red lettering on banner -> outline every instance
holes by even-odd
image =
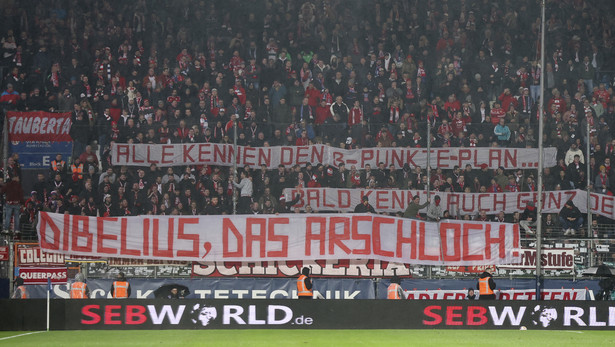
[[[122,324],[122,320],[115,320],[112,318],[119,317],[120,317],[121,313],[119,312],[114,312],[114,310],[119,310],[121,309],[121,305],[106,305],[104,309],[105,310],[104,319],[104,324],[107,325],[118,325]]]
[[[259,152],[259,156],[258,163],[261,165],[265,165],[268,167],[272,166],[271,165],[271,148],[258,148]]]
[[[253,242],[258,242],[260,246],[259,255],[260,258],[264,258],[266,255],[266,220],[263,218],[246,218],[246,234],[245,238],[246,244],[246,257],[252,257]],[[253,232],[253,228],[254,224],[260,226],[259,230],[260,232],[255,236]]]
[[[280,164],[287,166],[292,164],[293,160],[293,149],[289,147],[281,147],[280,150]]]
[[[476,211],[474,199],[474,196],[472,195],[462,194],[462,201],[461,208],[463,212],[472,212]],[[471,204],[472,205],[468,206],[467,205],[466,201],[469,200]]]
[[[423,320],[423,324],[426,325],[437,325],[442,323],[442,318],[440,314],[433,312],[434,311],[441,311],[442,307],[438,305],[434,305],[432,306],[428,306],[423,310],[424,315],[430,318],[432,318],[432,320]]]
[[[498,194],[478,194],[477,198],[478,202],[477,205],[477,210],[480,211],[482,210],[493,211],[495,210],[495,206],[488,203],[488,201],[489,203],[492,196],[495,201],[495,196]],[[487,203],[483,203],[483,199],[486,199]]]
[[[243,165],[252,165],[256,164],[254,161],[254,160],[256,156],[253,152],[257,151],[256,150],[256,148],[250,147],[246,147],[244,148]]]
[[[174,153],[172,151],[174,147],[171,145],[163,145],[162,148],[162,154],[161,163],[164,164],[172,164],[173,162],[173,157]],[[170,157],[168,160],[167,157]],[[171,152],[167,151],[170,150]]]
[[[320,190],[308,190],[305,194],[305,198],[306,200],[305,205],[309,205],[314,206],[317,208],[321,206],[320,201]]]
[[[436,255],[430,255],[426,254],[426,241],[425,228],[424,226],[421,228],[419,228],[420,237],[419,246],[418,244],[419,252],[419,259],[422,260],[438,261],[440,256]]]
[[[499,230],[499,237],[493,238],[491,236],[491,225],[487,224],[484,225],[485,231],[485,259],[490,260],[492,259],[491,252],[491,244],[499,244],[499,257],[504,259],[506,255],[505,252],[505,242],[506,238],[505,225],[500,225]]]
[[[137,257],[141,255],[141,251],[134,249],[129,249],[127,245],[128,240],[127,229],[127,221],[125,218],[121,218],[123,219],[120,219],[120,237],[121,239],[120,254],[125,255],[133,256]]]
[[[368,148],[361,150],[361,161],[360,166],[363,167],[371,161],[374,157],[374,150],[370,148],[371,149],[366,149]]]
[[[519,193],[517,196],[517,204],[516,208],[519,210],[523,211],[524,210],[526,206],[528,201],[530,201],[530,199],[527,199],[530,197],[530,193]]]
[[[309,147],[305,146],[299,146],[297,147],[296,148],[296,155],[295,164],[301,165],[301,166],[305,165],[308,161],[309,152]]]
[[[158,164],[159,162],[159,160],[152,159],[151,156],[151,152],[152,146],[148,145],[147,146],[147,150],[146,161],[151,164],[153,163]]]
[[[132,152],[131,150],[132,156],[132,163],[136,164],[139,163],[144,163],[144,160],[138,160],[137,157],[137,151],[135,149],[135,145],[132,146]]]
[[[416,250],[417,246],[416,237],[416,228],[418,222],[419,224],[419,229],[421,229],[421,234],[424,235],[425,224],[423,222],[412,220],[410,223],[410,237],[403,237],[404,230],[400,224],[398,224],[397,233],[397,248],[396,250],[397,258],[403,258],[403,245],[407,243],[411,245],[410,251],[410,255],[409,259],[416,259]]]
[[[487,310],[485,307],[477,306],[468,306],[467,309],[467,316],[466,325],[472,326],[477,325],[482,325],[486,324],[488,320],[485,314],[486,314]]]
[[[40,244],[42,248],[52,250],[59,250],[61,236],[61,232],[59,228],[53,221],[49,216],[47,212],[43,212],[39,212],[40,218]],[[48,242],[48,236],[47,231],[50,230],[53,234],[51,238],[54,242]],[[69,215],[65,215],[65,219],[68,218]],[[66,220],[64,224],[66,226]]]
[[[333,149],[332,153],[333,155],[332,159],[334,167],[335,166],[339,166],[339,164],[343,163],[344,155],[344,153],[339,152]]]
[[[89,319],[82,319],[80,320],[81,324],[90,325],[96,324],[100,323],[101,319],[100,315],[97,313],[92,311],[94,310],[98,310],[100,309],[100,305],[85,305],[84,307],[83,305],[81,312],[83,316],[91,318]]]
[[[326,229],[326,217],[308,217],[306,220],[306,226],[305,249],[305,256],[311,256],[312,254],[311,249],[312,241],[316,241],[320,243],[319,251],[319,255],[325,255]],[[319,232],[314,234],[313,230],[313,224],[319,224]]]
[[[501,162],[502,162],[501,155],[501,149],[489,149],[489,156],[488,154],[489,159],[488,163],[489,167],[493,167],[494,166],[498,167],[502,165]],[[494,162],[495,160],[495,165],[493,164]]]
[[[494,199],[493,207],[495,211],[504,211],[506,208],[506,194],[494,194],[494,196],[493,201]],[[498,195],[500,195],[502,199],[503,200],[498,200]]]
[[[227,160],[227,148],[226,146],[222,146],[214,145],[213,150],[213,160],[214,162],[229,163],[230,161],[231,160]]]
[[[329,254],[332,255],[336,254],[335,249],[336,245],[343,251],[347,254],[351,254],[353,252],[344,244],[343,240],[350,240],[350,223],[349,218],[345,217],[330,217],[329,222]],[[343,230],[341,234],[336,233],[336,227],[338,224],[342,224]]]
[[[145,307],[140,305],[126,305],[126,311],[125,324],[130,325],[138,325],[142,324],[146,322],[146,317],[144,314],[146,311]]]
[[[202,163],[207,162],[208,162],[211,155],[211,145],[208,143],[204,144],[199,144],[198,149],[198,162]]]
[[[458,150],[458,164],[456,164],[460,167],[462,167],[464,162],[467,161],[468,161],[472,158],[472,154],[471,150],[462,148]]]
[[[124,163],[128,163],[129,161],[129,146],[125,144],[116,144],[116,150],[115,157],[117,161],[117,162]]]
[[[182,146],[182,155],[183,153],[182,159],[184,163],[192,163],[195,161],[193,157],[192,158],[190,152],[193,150],[196,145],[194,144],[190,144],[192,145],[186,145]]]
[[[143,248],[142,246],[143,251],[143,255],[145,256],[149,255],[149,235],[150,223],[150,219],[146,218],[144,218],[143,223]],[[158,225],[159,220],[154,218],[153,222],[157,225]]]
[[[407,152],[406,161],[411,167],[415,167],[419,166],[414,162],[414,156],[415,156],[420,152],[417,150],[408,150]],[[403,165],[399,166],[402,167]]]
[[[396,222],[392,219],[383,217],[374,216],[372,220],[372,242],[373,254],[388,257],[394,257],[394,251],[387,251],[382,249],[381,240],[381,234],[382,230],[381,225],[386,224],[393,224]]]
[[[461,228],[459,224],[453,223],[448,223],[444,222],[440,224],[440,234],[441,246],[442,260],[447,261],[460,261],[461,257],[461,249],[460,251],[461,242],[459,242],[461,237]],[[448,230],[453,230],[453,236],[454,254],[449,256],[448,251]]]
[[[310,162],[315,163],[313,162],[319,163],[323,163],[324,161],[324,151],[325,147],[323,146],[311,146],[311,155]]]
[[[444,168],[449,168],[448,161],[451,157],[447,156],[449,154],[449,150],[444,148],[437,151],[437,162],[436,167],[446,169]]]
[[[326,195],[328,190],[324,189],[326,190],[321,191],[323,192],[322,201],[322,205],[325,207],[336,209],[338,207],[334,204],[331,204],[327,203],[327,195]]]
[[[107,240],[117,241],[117,235],[104,234],[104,221],[112,222],[116,222],[117,218],[102,217],[97,219],[97,251],[101,253],[110,254],[117,254],[117,250],[114,248],[104,247],[104,241]]]
[[[199,218],[181,218],[178,222],[178,233],[177,240],[183,240],[192,241],[192,250],[177,250],[177,257],[188,257],[199,258],[199,247],[200,243],[198,234],[193,234],[185,233],[185,225],[190,224],[199,225]]]
[[[476,252],[476,254],[471,254],[470,249],[470,230],[482,230],[484,226],[480,225],[467,223],[464,223],[463,226],[463,261],[479,261],[483,260],[482,249],[480,252]]]
[[[280,242],[281,244],[280,250],[277,251],[271,250],[266,254],[270,257],[288,257],[288,240],[290,238],[286,235],[275,235],[275,225],[280,224],[289,225],[289,218],[273,218],[269,220],[268,227],[268,240],[275,242]]]
[[[386,209],[390,207],[386,204],[388,202],[389,192],[390,191],[376,191],[376,209]]]
[[[342,208],[347,208],[351,206],[350,195],[350,191],[348,190],[338,190],[338,207],[344,209]]]
[[[446,325],[463,325],[463,320],[454,320],[457,318],[462,318],[462,314],[460,313],[456,313],[456,311],[460,311],[464,308],[461,306],[447,306],[446,311]]]
[[[515,149],[509,149],[504,151],[504,166],[507,167],[517,167],[517,150]]]
[[[352,254],[360,254],[367,255],[371,254],[371,238],[369,234],[360,234],[359,231],[359,225],[358,227],[359,222],[371,222],[372,217],[368,216],[357,216],[352,218],[352,240],[362,240],[364,243],[364,248],[360,249],[353,249]]]
[[[393,164],[397,167],[403,167],[404,163],[403,153],[407,152],[403,149],[399,150],[391,149],[391,162],[388,164]]]
[[[223,218],[223,258],[242,257],[243,255],[243,238],[241,234],[236,227],[229,218]],[[235,238],[236,251],[230,251],[229,232],[230,230]]]
[[[156,222],[154,225],[153,232],[153,247],[152,254],[154,257],[173,258],[173,238],[174,222],[173,218],[168,219],[167,234],[167,249],[165,250],[160,248],[159,226]]]
[[[72,217],[72,240],[71,249],[75,251],[82,252],[92,252],[93,239],[93,235],[89,231],[89,217],[85,216],[76,216],[76,215]],[[79,245],[79,238],[85,238],[86,242],[85,246]],[[81,221],[82,225],[82,229],[78,227]]]

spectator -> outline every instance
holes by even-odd
[[[6,201],[4,207],[4,218],[3,233],[10,234],[10,225],[12,220],[13,226],[13,231],[15,235],[19,235],[20,231],[20,211],[24,201],[24,194],[19,176],[16,175],[12,177],[10,181],[5,184],[0,185],[0,193],[5,194]]]
[[[361,198],[362,202],[355,206],[354,213],[376,213],[375,209],[373,207],[369,202],[369,197],[365,195]]]
[[[560,211],[559,216],[559,221],[560,225],[564,231],[564,235],[568,236],[570,235],[574,236],[578,232],[584,221],[580,211],[574,204],[570,199]]]
[[[536,233],[530,228],[536,226],[537,212],[536,208],[533,201],[528,201],[524,210],[520,218],[520,225],[525,231],[527,235],[533,235]]]
[[[440,204],[441,200],[440,196],[435,196],[434,200],[429,206],[427,212],[427,219],[430,221],[434,221],[439,222],[443,215],[443,208]]]
[[[428,206],[432,199],[428,198],[426,202],[422,204],[420,204],[420,197],[417,195],[415,195],[412,200],[412,201],[408,206],[404,212],[403,216],[404,218],[421,219],[419,213],[420,210]]]

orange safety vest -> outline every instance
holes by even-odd
[[[396,283],[392,283],[388,286],[387,293],[387,299],[401,299],[399,292],[400,285]]]
[[[54,171],[58,171],[59,170],[58,166],[58,162],[55,160],[54,159],[51,163],[53,172]],[[60,161],[59,163],[61,168],[63,168],[65,165],[65,161]]]
[[[23,284],[22,286],[19,286],[18,288],[20,291],[20,295],[21,293],[20,299],[26,299],[28,298],[26,290],[26,288]]]
[[[298,296],[307,296],[312,297],[313,295],[312,290],[307,288],[305,284],[305,280],[308,276],[302,275],[297,279],[297,284]]]
[[[73,174],[78,174],[78,178],[81,179],[83,178],[83,174],[82,176],[83,170],[83,165],[81,162],[78,167],[73,164],[71,166],[71,170]]]
[[[482,295],[493,295],[494,293],[492,289],[491,289],[489,285],[489,281],[490,277],[486,277],[484,278],[480,278],[479,281],[479,294]]]
[[[116,281],[113,283],[114,289],[113,297],[116,298],[128,298],[128,289],[129,283],[126,281]]]
[[[71,285],[70,296],[71,299],[85,299],[86,297],[86,290],[87,286],[86,283],[82,282],[76,282]]]

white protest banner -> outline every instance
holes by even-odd
[[[255,261],[329,259],[376,259],[407,264],[446,265],[475,265],[506,264],[520,261],[519,226],[515,224],[460,221],[445,221],[436,223],[372,214],[318,214],[203,216],[141,216],[116,218],[106,217],[92,217],[40,212],[37,228],[41,248],[47,252],[76,255],[144,259],[203,261]]]
[[[311,145],[313,146],[237,147],[236,160],[238,166],[247,166],[258,167],[263,164],[272,169],[281,164],[287,167],[297,164],[303,166],[308,163],[320,163],[337,167],[343,161],[349,168],[354,165],[361,170],[367,165],[375,167],[382,161],[387,167],[391,164],[401,169],[406,162],[412,167],[420,166],[425,169],[427,160],[427,150],[419,148],[368,148],[348,150],[324,145]],[[225,166],[233,166],[234,150],[233,145],[212,143],[184,144],[123,144],[113,143],[111,147],[112,165],[148,166],[154,163],[161,167],[170,166],[205,164]],[[493,169],[501,166],[507,169],[521,168],[526,169],[538,168],[538,149],[526,148],[437,148],[431,149],[431,166],[446,169],[453,169],[456,165],[462,167],[469,164],[476,168],[484,164]],[[544,167],[556,166],[556,148],[545,148],[544,153]]]
[[[462,300],[466,298],[468,290],[405,290],[408,300]],[[586,300],[587,289],[543,289],[541,293],[542,300]],[[536,291],[532,289],[516,290],[513,289],[509,290],[495,290],[497,300],[534,300],[536,296]],[[478,294],[478,290],[474,291]]]
[[[541,256],[541,265],[544,270],[570,270],[574,269],[574,249],[543,249]],[[516,264],[500,265],[499,268],[516,269],[536,269],[536,249],[521,249],[521,261]]]
[[[288,202],[298,194],[302,197],[295,206],[302,207],[308,206],[317,211],[337,211],[348,212],[353,211],[355,206],[360,203],[363,196],[367,196],[371,205],[379,212],[403,212],[408,206],[414,196],[419,195],[421,204],[427,201],[426,191],[390,189],[366,189],[360,188],[348,189],[326,188],[310,188],[292,189],[288,188],[283,191]],[[476,193],[465,193],[435,192],[431,191],[431,196],[440,196],[444,210],[448,210],[452,216],[474,214],[483,209],[487,214],[496,214],[502,211],[506,213],[522,212],[529,201],[537,201],[537,192]],[[586,212],[587,193],[582,190],[568,190],[564,191],[549,191],[543,192],[543,213],[558,213],[568,200],[572,200],[582,213]],[[590,198],[593,213],[615,219],[615,197],[607,195],[591,193]]]

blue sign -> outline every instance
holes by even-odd
[[[9,149],[11,153],[18,153],[20,165],[24,169],[38,169],[50,167],[51,161],[54,160],[57,154],[62,154],[65,160],[72,155],[72,142],[51,142],[29,141],[15,142],[9,142]]]

